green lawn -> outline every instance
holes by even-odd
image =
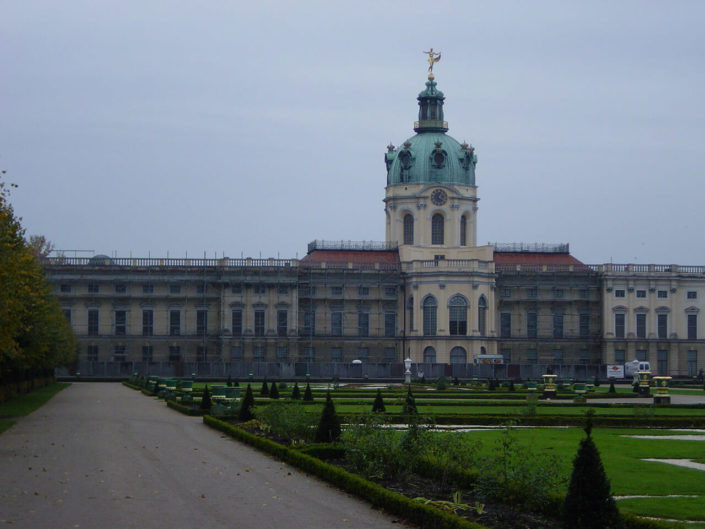
[[[71,384],[68,383],[55,383],[50,385],[36,390],[30,393],[22,395],[0,404],[0,433],[11,427],[14,421],[5,420],[11,418],[25,416],[33,412],[44,404],[57,393]]]
[[[668,439],[671,432],[661,430],[615,429],[597,428],[593,430],[593,437],[602,457],[606,472],[611,481],[613,494],[617,496],[647,495],[653,498],[619,500],[618,505],[622,511],[664,518],[705,521],[705,472],[658,462],[642,461],[643,458],[676,459],[701,459],[705,450],[705,441],[685,441]],[[542,428],[538,429],[517,429],[512,432],[519,441],[539,450],[548,452],[557,457],[561,475],[569,475],[572,469],[572,461],[577,451],[579,442],[585,435],[581,428],[558,429]],[[482,441],[483,450],[489,450],[500,435],[500,431],[480,431],[463,434]],[[663,439],[637,439],[624,436],[639,435],[659,435]],[[672,498],[662,497],[670,494],[687,495],[696,495],[696,498]]]

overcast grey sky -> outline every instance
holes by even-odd
[[[319,2],[71,1],[0,0],[0,121],[0,166],[19,187],[13,194],[13,203],[29,234],[45,234],[60,249],[83,249],[117,256],[203,256],[302,257],[312,239],[384,240],[385,145],[410,138],[417,113],[416,95],[424,88],[427,63],[422,51],[432,47],[443,55],[435,70],[438,87],[446,94],[445,115],[453,138],[474,144],[479,160],[476,174],[480,199],[478,242],[570,242],[573,255],[587,263],[619,262],[705,264],[702,230],[705,225],[705,1],[473,2]]]

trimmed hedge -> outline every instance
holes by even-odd
[[[191,408],[193,407],[183,405],[173,400],[168,400],[166,406],[188,416],[202,416],[206,414],[208,410],[203,410],[199,408]]]
[[[331,483],[345,491],[367,500],[374,506],[401,517],[428,529],[487,529],[486,527],[428,505],[415,501],[351,473],[313,457],[299,450],[289,448],[269,440],[255,436],[245,431],[206,414],[204,423],[243,442],[277,457],[297,468]]]

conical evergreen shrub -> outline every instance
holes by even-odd
[[[312,393],[312,391],[309,383],[307,382],[303,397],[303,401],[308,402],[313,402],[314,400]]]
[[[263,382],[261,387],[260,394],[262,396],[269,396],[269,387],[266,378],[265,378]]]
[[[600,381],[598,376],[596,376],[594,377],[594,381],[593,383],[594,387],[599,387],[600,385]]]
[[[568,491],[563,505],[562,514],[563,526],[567,529],[615,529],[622,528],[621,519],[615,501],[610,492],[610,483],[607,477],[597,448],[591,436],[592,424],[592,415],[589,412],[585,429],[586,437],[580,441],[579,449],[573,463],[573,470]]]
[[[378,389],[373,405],[372,410],[373,413],[384,413],[386,410],[383,400],[381,392],[381,389]]]
[[[272,399],[279,399],[280,395],[277,386],[275,382],[272,382],[271,387],[269,393],[269,397]]]
[[[300,400],[301,398],[300,390],[296,381],[295,383],[291,393],[291,399],[294,400]]]
[[[610,384],[609,389],[609,393],[616,393],[616,389],[615,386],[614,381],[611,381]]]
[[[315,442],[336,442],[340,439],[341,429],[340,421],[336,413],[333,401],[329,392],[326,397],[326,401],[322,412],[318,428],[316,432]]]
[[[232,387],[232,377],[229,375],[226,383],[227,387]]]
[[[411,387],[409,384],[408,391],[407,396],[406,396],[403,408],[403,415],[415,416],[418,414],[417,409],[413,395],[411,391]]]
[[[205,410],[210,410],[212,404],[211,403],[210,393],[208,387],[208,385],[206,385],[203,392],[200,405],[200,409]]]
[[[509,386],[509,391],[515,391],[515,387],[514,382],[515,381],[511,380]]]
[[[254,405],[254,399],[252,390],[250,384],[248,384],[246,391],[241,403],[238,419],[242,421],[248,421],[254,418],[254,415],[252,409]]]

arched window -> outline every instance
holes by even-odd
[[[450,364],[467,364],[467,354],[464,348],[460,347],[461,346],[456,346],[451,349],[450,354]]]
[[[454,295],[450,300],[448,304],[449,308],[449,327],[450,335],[467,335],[467,302],[465,298],[459,295]]]
[[[467,217],[466,215],[462,215],[460,221],[460,246],[466,246],[467,242],[466,243],[467,231]]]
[[[434,348],[430,346],[425,348],[423,355],[423,359],[424,363],[436,363],[436,352]]]
[[[432,296],[427,296],[423,302],[423,334],[428,336],[432,335],[436,335],[437,321],[437,304],[436,299]]]
[[[414,220],[412,214],[408,214],[404,216],[403,223],[403,244],[413,245],[414,241]]]
[[[436,244],[440,245],[444,244],[444,218],[442,214],[437,213],[432,216],[432,244]]]
[[[486,299],[483,294],[479,299],[478,304],[478,328],[480,336],[486,336],[486,321],[487,303]]]

